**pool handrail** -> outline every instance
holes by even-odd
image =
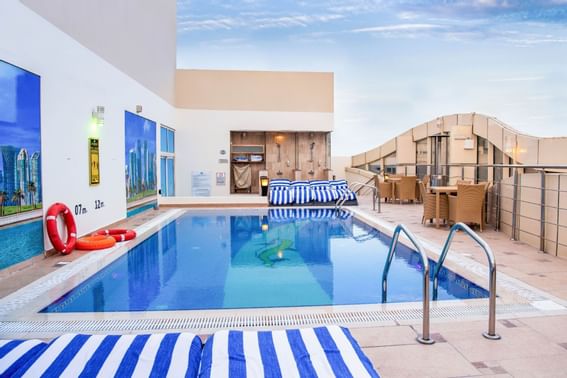
[[[378,197],[378,213],[381,213],[381,208],[379,198],[378,188],[375,186],[360,182],[353,182],[349,185],[349,189],[354,192],[355,187],[357,191],[363,187],[371,188],[373,192],[373,211],[376,211],[376,200]],[[344,197],[340,197],[336,202],[335,209],[339,209],[343,206],[347,199],[346,194]]]
[[[423,268],[423,314],[422,335],[417,337],[416,340],[420,343],[429,345],[436,342],[430,338],[430,317],[429,298],[430,300],[429,289],[430,285],[429,264],[428,258],[421,244],[413,234],[408,230],[406,226],[402,224],[398,224],[395,229],[393,234],[383,272],[382,281],[382,301],[384,304],[387,300],[387,279],[393,256],[397,246],[400,233],[403,232],[418,251],[422,260]]]
[[[451,228],[440,255],[433,274],[433,299],[436,300],[438,292],[438,277],[441,267],[442,267],[456,231],[461,230],[465,232],[470,237],[482,247],[488,259],[489,271],[489,310],[488,331],[483,333],[484,337],[491,340],[498,340],[502,337],[495,333],[496,309],[496,264],[493,252],[488,244],[475,232],[467,225],[459,222],[453,225]]]

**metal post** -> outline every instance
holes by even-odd
[[[517,241],[516,234],[517,211],[518,183],[518,176],[517,169],[514,169],[513,178],[513,186],[514,184],[513,193],[512,214],[512,231],[511,240],[515,241],[516,239]]]
[[[557,198],[556,219],[556,235],[555,244],[556,242],[555,256],[558,256],[559,238],[559,230],[560,210],[560,203],[561,187],[560,182],[561,184],[561,176],[560,173],[557,177],[558,179],[557,194]]]
[[[540,211],[540,251],[545,253],[545,197],[546,187],[545,182],[546,178],[544,169],[540,171],[541,184],[541,188]]]
[[[465,167],[463,166],[461,166],[461,180],[464,180],[465,176],[464,169],[465,171]]]
[[[384,304],[387,300],[387,281],[389,269],[397,246],[400,233],[403,231],[412,244],[414,245],[421,257],[423,268],[422,291],[423,289],[423,324],[422,335],[417,337],[417,341],[423,344],[432,344],[436,342],[430,338],[430,299],[429,290],[430,284],[429,263],[428,258],[420,244],[414,236],[403,224],[399,224],[395,229],[393,234],[388,253],[383,272],[382,283],[382,301]]]
[[[496,218],[495,223],[496,223],[495,227],[495,231],[500,231],[501,208],[501,181],[497,182],[497,187],[496,208]]]

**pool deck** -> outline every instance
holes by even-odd
[[[427,376],[432,377],[481,376],[508,377],[567,377],[567,315],[510,318],[497,321],[497,333],[503,336],[501,340],[493,341],[483,338],[480,332],[486,328],[486,321],[436,321],[431,324],[432,336],[437,342],[433,345],[420,345],[414,340],[420,330],[419,325],[400,325],[392,327],[355,328],[352,332],[383,377]],[[563,300],[567,300],[567,260],[545,254],[524,243],[511,241],[506,234],[494,231],[489,225],[480,235],[489,243],[495,255],[498,271],[520,280]],[[441,248],[448,234],[448,227],[435,228],[433,224],[421,225],[422,206],[418,204],[382,204],[380,219],[394,226],[402,222],[417,236]],[[456,236],[450,253],[464,256],[485,265],[487,261],[483,251],[461,232]],[[363,199],[360,207],[367,215],[376,216],[368,199]]]
[[[387,377],[423,376],[430,377],[481,376],[510,377],[567,377],[567,311],[557,311],[559,315],[539,316],[508,315],[497,320],[496,330],[503,338],[497,342],[482,338],[481,333],[486,330],[486,319],[432,319],[431,331],[436,343],[432,345],[421,345],[414,340],[421,331],[421,323],[403,321],[385,322],[383,326],[364,328],[351,327],[351,331],[382,376]],[[544,254],[523,243],[510,241],[504,233],[495,232],[489,227],[480,235],[489,243],[495,254],[499,273],[519,280],[556,298],[556,302],[567,301],[567,260]],[[370,219],[393,227],[399,223],[403,223],[422,240],[427,240],[429,248],[440,250],[448,232],[448,228],[437,229],[432,225],[421,225],[421,205],[403,204],[382,204],[382,214],[372,211],[368,198],[362,198],[357,211]],[[75,261],[85,253],[74,253],[67,256],[54,255],[46,258],[38,257],[29,263],[0,272],[0,297],[4,297],[47,274],[62,269],[56,263]],[[460,232],[456,237],[449,256],[486,265],[486,258],[483,252]],[[164,214],[168,209],[163,208],[157,211],[150,210],[114,225],[128,228],[140,226]]]

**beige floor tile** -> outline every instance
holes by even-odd
[[[537,378],[544,377],[567,377],[567,357],[563,356],[538,356],[540,357],[526,358],[522,358],[500,361],[502,367],[513,376],[518,378],[529,377]]]
[[[559,343],[567,343],[567,316],[556,316],[554,317],[526,318],[521,320],[522,323],[547,337],[549,339]]]
[[[465,329],[461,330],[441,330],[440,332],[446,340],[470,361],[483,361],[542,356],[559,355],[567,360],[567,350],[561,347],[536,331],[528,327],[521,327],[509,328],[501,326],[497,328],[497,332],[503,337],[500,341],[488,340],[481,336],[478,330]]]
[[[385,327],[363,328],[353,328],[350,330],[352,335],[358,342],[361,347],[373,347],[394,345],[413,344],[417,343],[415,330],[408,326],[397,326],[393,327]]]
[[[453,348],[446,343],[437,343],[432,345],[414,345],[392,346],[372,348],[364,348],[364,351],[370,359],[382,377],[448,377],[480,375],[480,372]]]

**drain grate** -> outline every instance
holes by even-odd
[[[211,333],[220,329],[274,328],[298,327],[336,324],[346,326],[374,326],[387,321],[420,321],[422,317],[421,309],[399,309],[367,311],[316,312],[251,315],[238,314],[231,316],[224,315],[190,316],[176,318],[144,319],[90,320],[11,321],[0,321],[0,336],[14,334],[47,334],[104,332],[113,333],[148,332],[160,331],[189,330],[201,333]],[[488,305],[469,305],[467,306],[452,306],[431,308],[431,319],[464,319],[473,317],[488,316]],[[503,304],[498,307],[497,315],[504,316],[508,314],[537,312],[539,310],[529,304]]]

